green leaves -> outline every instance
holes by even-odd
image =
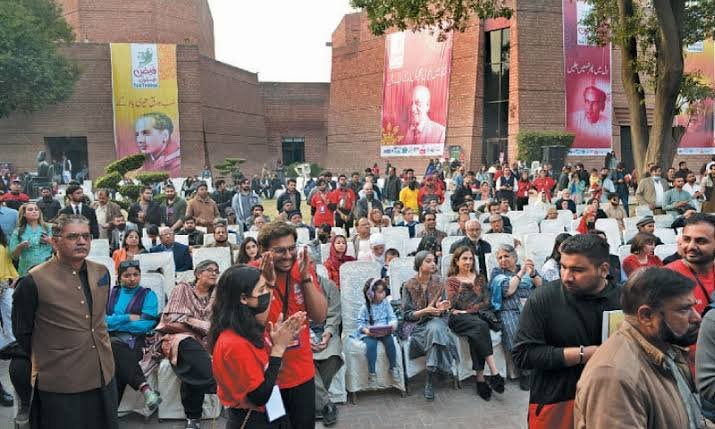
[[[139,153],[137,154],[128,156],[124,158],[115,161],[109,164],[105,169],[106,173],[111,173],[115,172],[119,174],[123,177],[127,173],[134,170],[138,169],[142,167],[146,159],[146,155]]]
[[[518,154],[518,159],[522,160],[529,164],[534,161],[541,160],[542,154],[542,147],[547,146],[560,146],[570,148],[574,141],[575,135],[571,133],[557,132],[522,131],[517,134]]]
[[[351,5],[356,8],[364,9],[368,16],[372,33],[379,36],[385,34],[390,28],[420,30],[426,29],[437,32],[440,38],[444,38],[446,33],[454,31],[464,31],[467,27],[471,18],[478,17],[482,19],[502,17],[510,18],[513,11],[505,5],[506,1],[502,0],[351,0]]]
[[[58,51],[61,44],[75,41],[72,29],[63,18],[59,6],[51,0],[0,0],[0,95],[0,117],[4,117],[15,111],[30,113],[65,100],[72,95],[75,82],[79,79],[80,71],[76,63],[69,60]]]

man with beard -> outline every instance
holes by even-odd
[[[706,306],[712,302],[712,296],[715,289],[715,216],[701,213],[693,215],[686,219],[684,229],[678,241],[678,251],[684,258],[668,264],[666,268],[677,272],[691,279],[696,285],[694,293],[696,301],[695,307],[699,314],[702,314]]]
[[[618,329],[591,357],[578,383],[574,411],[576,428],[600,429],[623,428],[684,428],[693,429],[706,427],[687,362],[687,347],[695,342],[702,317],[695,308],[694,283],[688,278],[666,269],[652,267],[641,270],[631,278],[622,290],[622,305],[625,318]]]
[[[367,181],[363,186],[364,197],[358,200],[356,205],[355,212],[357,218],[369,217],[369,215],[374,208],[378,208],[383,213],[383,205],[375,195],[373,184]]]
[[[347,234],[349,234],[349,230],[353,225],[352,211],[357,199],[356,193],[348,186],[347,177],[341,174],[338,178],[338,188],[332,191],[328,195],[328,206],[335,214],[335,226],[344,228]]]
[[[620,309],[620,290],[615,283],[608,281],[609,271],[609,245],[605,240],[593,234],[581,234],[569,238],[561,245],[560,280],[548,283],[534,290],[526,302],[521,314],[512,355],[515,364],[523,370],[533,370],[528,413],[528,428],[533,429],[565,429],[573,427],[573,408],[577,382],[585,365],[601,344],[601,330],[604,311]]]
[[[127,231],[126,225],[126,221],[123,214],[119,213],[119,214],[113,217],[109,226],[109,231],[108,236],[109,240],[110,248],[112,252],[117,249],[121,247],[124,237]]]
[[[261,262],[252,263],[260,268],[267,283],[273,288],[273,297],[268,312],[267,321],[274,324],[282,317],[287,318],[298,311],[304,311],[308,314],[304,326],[295,342],[285,351],[282,364],[276,380],[291,427],[309,429],[315,427],[315,385],[314,381],[315,369],[309,331],[309,320],[316,323],[325,322],[327,313],[327,302],[318,282],[307,248],[298,249],[296,245],[297,235],[295,228],[282,222],[274,222],[263,226],[257,239],[264,252]]]
[[[99,229],[99,238],[104,239],[109,237],[111,223],[116,216],[121,215],[121,208],[115,203],[109,200],[109,191],[105,189],[98,190],[96,195],[97,197],[95,202],[91,206],[95,211],[96,216]]]
[[[37,205],[40,209],[43,215],[44,222],[52,222],[57,216],[62,207],[59,202],[54,198],[53,198],[51,189],[48,187],[43,187],[41,190],[41,198],[37,201]]]
[[[185,217],[187,204],[184,199],[177,195],[175,188],[171,183],[164,186],[164,193],[166,197],[165,201],[161,204],[161,208],[164,214],[166,225],[177,231],[182,225]]]
[[[420,190],[415,177],[411,177],[407,183],[406,187],[403,187],[399,194],[399,201],[403,203],[404,208],[409,208],[418,212],[419,208],[419,194]]]
[[[238,190],[231,200],[231,206],[236,214],[237,223],[242,226],[242,231],[248,231],[249,226],[248,221],[252,215],[252,208],[261,204],[260,196],[251,190],[249,179],[245,178],[240,181]]]
[[[128,220],[137,226],[140,235],[143,234],[143,229],[148,225],[162,225],[165,221],[162,209],[159,203],[153,200],[153,191],[152,187],[147,185],[142,188],[139,201],[131,205],[128,214]]]
[[[186,235],[188,239],[188,245],[193,247],[194,246],[203,246],[204,242],[204,233],[196,228],[196,220],[190,216],[185,218],[183,222],[184,226],[183,228],[177,232],[177,235]]]

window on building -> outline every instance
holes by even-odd
[[[485,68],[484,95],[483,162],[487,164],[497,162],[501,159],[509,159],[506,152],[508,145],[509,83],[509,60],[510,32],[509,28],[504,28],[485,33]]]
[[[301,163],[305,162],[305,137],[284,137],[282,140],[282,160],[284,165],[289,165],[297,162]]]

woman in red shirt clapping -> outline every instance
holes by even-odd
[[[287,418],[278,418],[270,423],[265,405],[273,394],[279,396],[276,380],[285,350],[293,342],[304,325],[306,312],[297,312],[283,322],[281,317],[275,325],[268,321],[268,330],[264,326],[271,299],[272,287],[258,269],[244,265],[237,265],[226,270],[219,280],[213,309],[209,339],[213,357],[213,371],[217,386],[217,393],[223,405],[228,408],[228,429],[251,428],[283,428],[289,424]],[[265,332],[271,333],[269,339]]]

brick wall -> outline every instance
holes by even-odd
[[[153,43],[165,43],[189,45],[198,45],[202,54],[214,58],[213,20],[207,0],[55,0],[62,6],[68,21],[75,29],[77,42],[106,43],[116,42]]]
[[[268,135],[268,145],[272,153],[281,155],[283,137],[305,137],[305,162],[316,163],[324,167],[327,156],[327,126],[328,104],[330,89],[330,83],[302,83],[260,82],[263,99],[266,124]]]
[[[244,158],[248,160],[242,167],[242,171],[249,174],[260,172],[262,163],[275,158],[275,153],[270,151],[266,143],[266,128],[261,90],[256,74],[254,74],[202,56],[200,83],[202,109],[209,164],[214,165],[222,163],[226,157],[235,157]],[[203,151],[201,157],[193,155],[192,159],[203,158]]]

